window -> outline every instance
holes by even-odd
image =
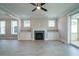
[[[12,21],[11,24],[11,34],[17,34],[18,30],[17,21]]]
[[[24,20],[24,27],[30,27],[30,20]]]
[[[71,23],[72,21],[71,26],[72,24],[71,29],[72,33],[77,33],[77,19],[72,19]]]
[[[48,23],[48,27],[55,27],[55,20],[49,20]]]
[[[0,21],[0,34],[5,34],[5,21]]]

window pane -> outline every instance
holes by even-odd
[[[13,34],[17,34],[18,30],[17,21],[12,21],[11,30],[12,35]]]
[[[4,26],[1,30],[1,34],[5,34],[5,29]]]
[[[24,27],[30,27],[30,20],[24,20]]]
[[[72,19],[72,23],[71,21],[72,24],[71,29],[72,33],[77,33],[77,19]]]
[[[55,27],[55,20],[49,20],[48,22],[48,26],[51,27]]]
[[[14,32],[17,33],[17,29],[18,30],[16,25],[14,28]]]
[[[0,34],[5,34],[5,21],[0,21]]]

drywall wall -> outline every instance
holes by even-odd
[[[40,29],[44,29],[42,28],[46,29],[48,26],[48,19],[47,15],[39,13],[37,13],[32,16],[31,17],[31,24],[32,28],[36,29],[34,28],[38,29],[36,28]]]
[[[60,37],[59,41],[60,39],[61,41],[66,43],[67,41],[67,16],[63,16],[59,18],[58,21],[58,29]]]

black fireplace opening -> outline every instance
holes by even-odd
[[[44,31],[34,31],[35,40],[44,40]]]

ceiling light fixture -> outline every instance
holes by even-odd
[[[37,7],[38,11],[40,8],[38,5]]]

